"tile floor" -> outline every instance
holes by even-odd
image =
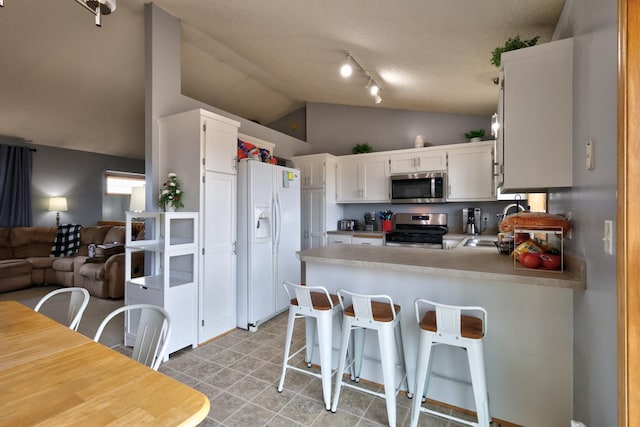
[[[372,426],[387,425],[385,400],[344,386],[336,414],[325,410],[320,379],[288,369],[283,392],[276,392],[281,371],[287,318],[286,312],[260,326],[256,333],[238,329],[203,346],[174,353],[169,360],[161,365],[160,371],[182,382],[199,390],[209,397],[212,409],[200,426],[223,426],[228,427],[243,426]],[[411,400],[401,393],[397,398],[397,426],[409,426]],[[450,427],[464,425],[421,413],[419,426]],[[304,322],[298,319],[292,349],[300,348],[304,341]],[[300,366],[305,366],[300,354]]]

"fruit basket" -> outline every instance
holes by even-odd
[[[514,265],[514,268],[527,270],[536,269],[560,273],[564,271],[564,232],[563,227],[543,226],[538,227],[529,225],[525,227],[521,227],[516,224],[513,231],[514,241],[514,249],[512,253]]]

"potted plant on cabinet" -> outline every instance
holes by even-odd
[[[467,141],[474,142],[481,141],[482,139],[485,135],[485,130],[483,129],[479,129],[475,130],[472,130],[468,132],[464,135],[467,140]]]
[[[513,38],[509,38],[502,47],[497,47],[493,50],[491,59],[491,63],[497,67],[500,67],[501,63],[501,53],[536,45],[538,40],[540,36],[535,36],[534,38],[527,40],[521,40],[519,35],[517,35]]]
[[[367,143],[363,143],[359,144],[356,144],[352,149],[352,153],[355,154],[366,153],[370,153],[373,151],[371,146]]]

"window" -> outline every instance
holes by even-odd
[[[107,195],[130,195],[133,187],[140,187],[145,185],[145,174],[111,171],[107,171],[105,174],[105,189]]]

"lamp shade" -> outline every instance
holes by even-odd
[[[48,210],[51,211],[63,212],[68,210],[66,197],[51,197],[49,200],[49,205]]]
[[[130,205],[130,211],[136,212],[140,212],[145,210],[146,206],[145,187],[143,184],[143,186],[133,187],[131,192]]]

